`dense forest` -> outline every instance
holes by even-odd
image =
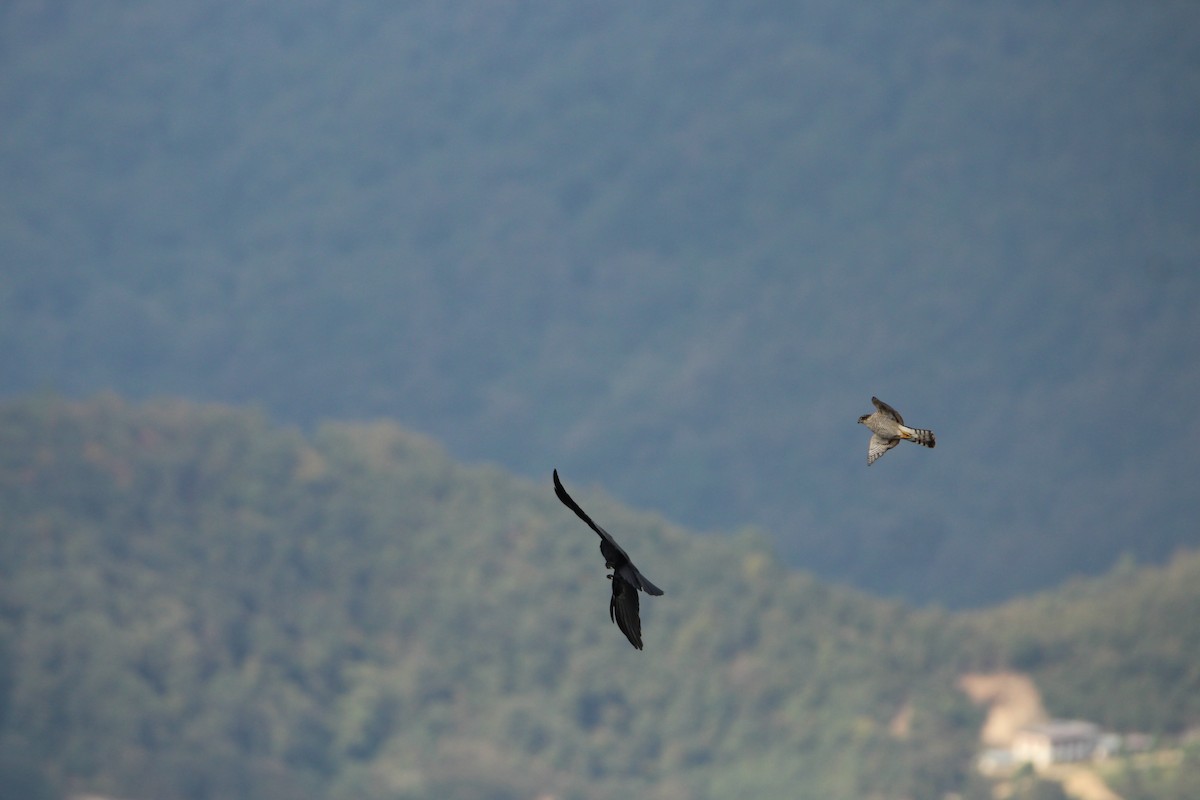
[[[887,595],[949,606],[979,605],[1108,570],[1122,558],[1164,563],[1179,546],[1200,547],[1200,499],[1185,471],[1200,439],[1190,404],[1200,390],[1200,270],[1200,70],[1194,41],[1200,14],[1190,1],[952,4],[761,0],[736,5],[694,0],[493,3],[480,0],[233,2],[132,0],[118,4],[13,0],[0,8],[0,394],[101,392],[251,404],[310,433],[321,420],[385,417],[440,440],[457,459],[494,462],[532,480],[552,461],[567,473],[696,530],[762,530],[786,563]],[[866,442],[854,422],[876,394],[940,437],[936,452],[899,450],[864,472]],[[870,497],[906,498],[888,514]]]
[[[674,800],[726,797],[859,798],[991,797],[991,788],[970,770],[984,711],[955,688],[965,670],[1022,669],[1039,681],[1050,709],[1160,736],[1178,736],[1200,719],[1200,642],[1191,623],[1200,607],[1200,556],[1180,553],[1164,571],[1125,565],[1111,575],[989,611],[960,615],[920,609],[829,584],[780,564],[761,535],[701,536],[618,504],[591,485],[572,486],[585,506],[614,533],[667,594],[642,602],[645,652],[634,651],[606,617],[609,592],[595,536],[553,497],[548,473],[536,484],[491,466],[462,466],[431,441],[388,422],[323,424],[311,434],[271,425],[261,413],[169,400],[136,406],[109,395],[77,403],[42,394],[0,404],[0,753],[0,795],[50,800],[68,792],[98,792],[132,800],[202,800],[213,798],[516,800],[544,794],[576,800],[638,796]],[[1129,771],[1133,787],[1196,787],[1197,761],[1163,772]]]

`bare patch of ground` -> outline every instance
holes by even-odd
[[[974,703],[989,706],[988,715],[981,731],[981,743],[991,747],[1007,747],[1020,727],[1048,720],[1039,691],[1031,678],[1025,674],[1013,672],[969,673],[962,676],[957,685]]]
[[[1006,748],[1010,745],[1016,731],[1023,726],[1043,722],[1049,719],[1036,685],[1028,675],[1014,672],[964,674],[959,680],[958,686],[974,703],[988,707],[988,714],[981,730],[980,740],[987,747]],[[1060,782],[1068,795],[1079,800],[1123,800],[1111,790],[1090,764],[1062,764],[1039,770],[1039,776]],[[1008,783],[1002,782],[996,785],[999,792],[1005,787]]]

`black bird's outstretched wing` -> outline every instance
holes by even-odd
[[[872,402],[879,411],[893,418],[898,424],[905,425],[904,420],[898,412],[888,404],[880,400],[876,397],[872,396]]]
[[[640,624],[638,590],[628,583],[618,574],[610,576],[612,583],[612,597],[610,601],[610,619],[615,622],[633,646],[639,650],[643,649]]]
[[[590,518],[565,490],[555,469],[553,473],[553,481],[556,494],[560,501],[569,508],[601,537],[600,549],[606,560],[606,565],[614,569],[614,573],[619,575],[631,586],[655,596],[663,595],[663,591],[642,575],[613,537]]]
[[[560,501],[569,508],[602,538],[601,550],[611,566],[615,566],[621,563],[629,563],[629,559],[624,550],[620,547],[609,533],[599,526],[591,519],[565,490],[555,469],[553,473],[553,481],[556,494]],[[611,549],[612,558],[606,546]]]

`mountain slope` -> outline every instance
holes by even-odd
[[[988,786],[968,773],[983,716],[956,687],[966,671],[1020,669],[1036,681],[1051,715],[1089,718],[1118,731],[1142,730],[1174,737],[1195,723],[1200,645],[1188,623],[1199,600],[1200,554],[1179,554],[1165,571],[1124,566],[1111,575],[969,615],[916,610],[784,569],[756,536],[701,537],[622,507],[585,486],[571,488],[667,593],[642,603],[645,652],[634,651],[605,616],[609,593],[595,536],[553,497],[548,476],[536,486],[491,467],[458,466],[433,443],[387,422],[323,425],[312,437],[270,426],[259,414],[167,400],[135,408],[111,396],[78,403],[42,396],[0,403],[0,746],[0,789],[33,798],[67,790],[133,798],[518,798],[548,793],[561,798],[836,798],[991,797]],[[1195,765],[1189,760],[1161,785],[1192,786]]]
[[[1200,666],[1192,654],[1200,653],[1200,630],[1193,622],[1200,613],[1200,553],[1179,554],[1165,569],[1137,569],[1128,560],[1102,579],[1071,582],[1057,590],[1013,601],[1003,607],[967,616],[982,631],[1001,662],[1032,674],[1056,716],[1084,716],[1112,730],[1175,733],[1192,728],[1200,718]]]
[[[280,797],[521,797],[546,792],[565,798],[728,796],[736,788],[759,797],[906,797],[935,795],[961,782],[971,749],[972,709],[951,688],[948,632],[941,619],[787,572],[752,539],[696,538],[647,515],[635,515],[581,487],[581,501],[614,532],[667,595],[643,602],[645,652],[634,651],[606,617],[608,590],[595,536],[557,502],[549,488],[512,480],[495,469],[458,467],[428,442],[386,423],[324,426],[312,439],[270,428],[255,414],[169,402],[134,409],[108,397],[80,405],[39,397],[0,407],[0,516],[3,614],[0,630],[8,682],[0,725],[6,745],[30,753],[57,785],[133,798]]]

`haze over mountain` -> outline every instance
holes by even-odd
[[[444,441],[457,458],[495,461],[531,477],[556,464],[566,475],[703,531],[755,526],[770,535],[787,561],[877,591],[948,604],[979,604],[1110,567],[1124,553],[1156,561],[1200,539],[1200,498],[1190,464],[1200,442],[1194,399],[1200,389],[1200,109],[1199,10],[1187,2],[984,5],[658,2],[379,2],[43,4],[18,0],[0,7],[0,392],[50,388],[73,394],[111,387],[130,397],[172,394],[261,406],[271,417],[310,426],[324,419],[386,415]],[[853,423],[875,394],[939,437],[936,451],[900,448],[867,470],[865,431]]]

